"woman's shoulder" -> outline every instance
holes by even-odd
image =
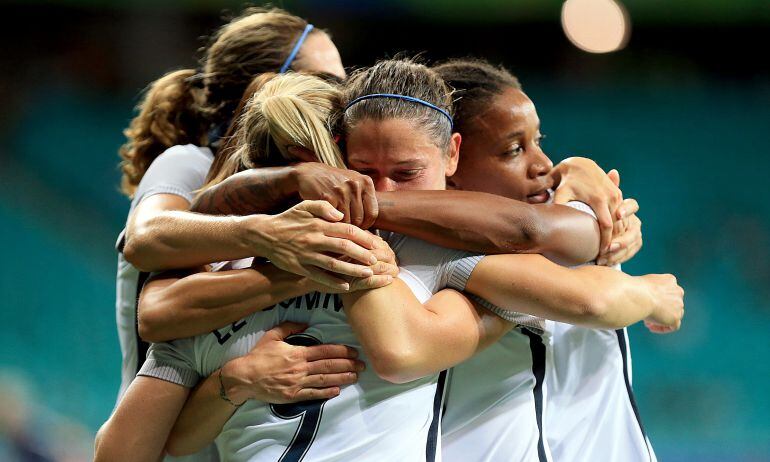
[[[166,150],[159,155],[156,161],[162,158],[188,159],[203,160],[209,163],[213,161],[214,155],[210,148],[206,146],[199,146],[192,144],[188,144],[184,145],[176,145],[166,149]]]

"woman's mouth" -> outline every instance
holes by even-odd
[[[527,202],[533,204],[539,204],[547,202],[550,198],[550,191],[546,189],[527,196],[526,199]]]

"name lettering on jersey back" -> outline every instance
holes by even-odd
[[[308,310],[317,309],[323,309],[328,310],[332,309],[336,312],[339,312],[343,307],[341,298],[336,294],[323,294],[319,292],[314,292],[283,301],[262,311],[269,311],[277,307],[286,308],[301,309],[303,308],[302,303],[304,300],[304,308]]]
[[[303,309],[310,310],[317,309],[332,310],[337,313],[343,308],[342,299],[336,294],[325,294],[318,292],[314,292],[283,301],[261,311],[270,311],[278,307],[285,309]],[[212,331],[217,340],[220,345],[224,345],[231,337],[248,323],[244,319],[234,323],[230,326]]]
[[[216,337],[219,344],[222,345],[228,341],[232,336],[235,333],[244,327],[248,323],[244,320],[234,322],[231,326],[225,328],[219,329],[212,331],[212,334]]]

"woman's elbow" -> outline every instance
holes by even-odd
[[[94,442],[94,462],[112,462],[118,460],[125,460],[122,454],[121,454],[115,450],[121,447],[110,443],[110,420],[106,421],[97,432]]]
[[[611,302],[608,297],[603,294],[591,294],[593,295],[581,299],[577,307],[577,311],[581,319],[579,323],[589,327],[603,329],[616,329],[626,327],[623,325],[619,325],[617,320],[611,315],[613,307]]]
[[[101,444],[103,440],[104,436],[105,429],[106,423],[97,431],[94,441],[94,462],[98,461],[105,460],[105,458],[102,453],[102,446]]]
[[[137,319],[137,330],[140,338],[146,342],[151,343],[157,343],[171,340],[164,332],[164,323],[161,314],[165,307],[156,305],[152,308],[142,308],[140,303]]]
[[[508,216],[504,216],[504,233],[498,237],[498,246],[509,251],[525,253],[538,253],[548,240],[546,223],[538,214],[537,210],[530,206],[516,209]]]
[[[369,355],[369,362],[377,376],[386,381],[391,383],[398,384],[409,382],[418,378],[414,373],[416,361],[413,353],[407,349],[397,348],[388,348]]]
[[[140,225],[136,225],[131,229],[127,230],[124,244],[122,252],[125,259],[135,267],[141,271],[148,272],[161,270],[153,257],[156,252],[153,252],[152,247],[153,240],[148,226]]]

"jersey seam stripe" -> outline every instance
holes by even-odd
[[[533,388],[533,395],[535,403],[536,419],[538,430],[538,458],[540,462],[549,462],[545,447],[545,439],[543,433],[543,392],[542,388],[545,376],[545,346],[541,336],[525,328],[521,330],[530,339],[530,350],[532,358],[532,372],[535,378],[535,384]]]
[[[147,272],[140,272],[137,279],[137,285],[135,302],[134,307],[134,318],[135,335],[137,346],[136,369],[136,373],[138,374],[146,360],[149,344],[142,339],[139,334],[138,317],[138,308],[140,296],[144,285],[151,274]]]
[[[629,377],[628,370],[628,354],[625,329],[617,329],[615,332],[618,339],[618,343],[622,359],[624,380],[628,398],[631,405],[646,449],[648,454],[648,460],[653,461],[649,445],[647,435],[644,429]]]
[[[443,395],[443,402],[441,412],[442,418],[446,413],[448,404],[448,400],[451,389],[452,382],[453,368],[452,368],[447,371],[446,381],[445,379],[446,384]]]
[[[447,372],[446,370],[439,372],[436,391],[434,398],[433,409],[433,414],[426,443],[426,462],[436,462],[436,454],[439,449],[438,446],[438,434],[440,430],[440,424],[442,405]]]

